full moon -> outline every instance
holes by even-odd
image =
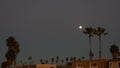
[[[80,25],[79,28],[80,29],[84,28]]]

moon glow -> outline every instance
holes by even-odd
[[[79,28],[80,29],[84,28],[80,25]]]

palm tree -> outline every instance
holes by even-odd
[[[62,65],[64,62],[63,58],[61,61]]]
[[[20,61],[21,65],[25,65],[24,64],[22,60]]]
[[[82,60],[86,59],[84,58],[86,57],[82,56]]]
[[[56,63],[60,62],[59,61],[59,56],[56,56]]]
[[[102,57],[101,44],[101,39],[102,35],[107,35],[109,33],[105,33],[106,29],[105,28],[97,27],[99,28],[95,29],[94,34],[98,36],[99,40],[99,59],[103,58]]]
[[[80,57],[78,60],[79,61],[81,61]]]
[[[2,68],[8,68],[9,66],[7,61],[3,61],[5,62],[2,62],[1,67]]]
[[[118,58],[117,57],[119,54],[119,50],[118,46],[117,46],[114,44],[112,44],[110,48],[110,51],[112,55],[114,60]]]
[[[74,56],[73,59],[75,62],[77,58]]]
[[[32,57],[30,55],[28,58],[30,66],[32,64],[31,59],[32,61]]]
[[[52,65],[54,62],[54,58],[51,58]]]
[[[27,65],[27,62],[24,62],[25,65]]]
[[[67,56],[66,59],[66,65],[68,62],[69,58]]]
[[[94,55],[91,48],[92,48],[91,43],[91,38],[93,35],[95,29],[94,29],[91,27],[86,27],[84,32],[83,30],[83,32],[84,34],[89,36],[89,57],[91,61]]]
[[[40,59],[40,63],[42,64],[43,63],[43,59]]]
[[[14,37],[10,36],[10,38],[9,36],[7,40],[6,40],[8,48],[8,53],[10,53],[10,54],[6,55],[8,56],[9,55],[10,56],[11,53],[12,55],[11,54],[11,58],[8,58],[12,60],[13,63],[14,61],[14,67],[16,64],[16,59],[17,55],[20,51],[19,45],[17,41],[16,41]],[[13,54],[14,53],[14,56]]]
[[[72,57],[70,57],[70,62],[72,62],[74,58]]]
[[[13,50],[9,49],[5,56],[7,60],[8,63],[9,61],[9,64],[12,64],[15,59],[15,54]]]
[[[45,60],[45,63],[48,64],[48,60]]]

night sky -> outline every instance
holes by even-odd
[[[85,27],[89,27],[89,26],[97,28],[98,26],[106,28],[106,32],[110,34],[106,36],[102,36],[102,49],[103,57],[104,59],[111,58],[111,55],[109,51],[110,45],[115,44],[119,46],[120,49],[120,30],[119,32],[120,26],[120,0],[0,0],[0,51],[0,63],[6,60],[5,58],[5,54],[7,51],[6,43],[6,39],[10,36],[14,36],[20,45],[20,50],[21,50],[17,58],[17,61],[18,65],[21,60],[27,61],[28,57],[32,56],[34,63],[39,63],[40,58],[49,59],[52,57],[58,56],[63,57],[68,57],[75,56],[79,58],[80,58],[85,55],[85,59],[89,59],[88,55],[89,51],[88,42],[88,36],[85,35],[81,32],[83,31]],[[99,37],[95,36],[92,39],[92,49],[94,53],[94,59],[98,59],[98,38]],[[84,26],[82,27],[84,28],[80,30],[78,27],[80,25]]]

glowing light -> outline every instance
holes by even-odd
[[[84,28],[80,25],[79,28],[80,29]]]

